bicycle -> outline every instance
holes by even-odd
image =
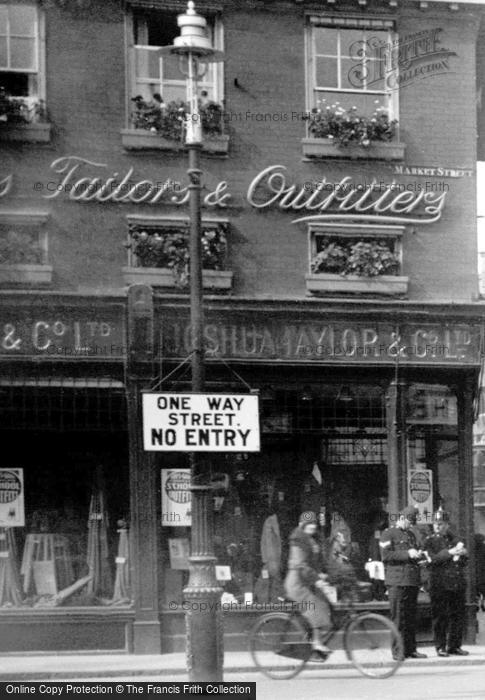
[[[359,612],[354,609],[354,600],[350,599],[350,609],[345,611],[341,619],[337,620],[335,607],[328,601],[331,614],[331,627],[322,640],[325,645],[339,632],[343,632],[343,646],[347,656],[353,665],[362,675],[373,678],[388,678],[396,672],[404,660],[403,645],[401,636],[393,622],[382,615],[367,611]],[[294,677],[302,671],[314,653],[312,647],[312,629],[310,624],[300,611],[293,609],[289,612],[271,612],[264,615],[256,622],[249,635],[249,648],[255,665],[269,678],[285,680]],[[330,655],[316,652],[322,663]]]

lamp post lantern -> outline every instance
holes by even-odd
[[[189,606],[186,612],[187,660],[189,680],[206,681],[222,680],[223,653],[222,618],[219,602],[221,591],[215,576],[215,562],[212,526],[212,498],[204,461],[199,461],[196,453],[191,453],[192,531],[189,582],[183,593]],[[192,392],[201,392],[204,387],[203,308],[201,243],[201,186],[200,152],[202,145],[202,132],[197,90],[197,81],[204,63],[223,60],[222,52],[214,50],[207,35],[206,20],[195,12],[194,2],[189,1],[186,13],[178,16],[177,21],[182,33],[174,41],[174,45],[159,49],[160,55],[179,55],[181,72],[186,76],[189,113],[186,122],[186,144],[189,155],[189,185],[190,229],[189,251],[190,257],[190,286],[191,364]]]

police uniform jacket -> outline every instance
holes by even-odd
[[[444,534],[434,534],[428,537],[424,547],[427,552],[430,559],[430,584],[432,589],[436,589],[456,591],[463,590],[466,586],[465,571],[467,556],[460,556],[455,562],[448,550],[456,545],[461,540],[450,532]]]
[[[416,561],[409,558],[408,550],[413,548],[418,549],[415,535],[410,529],[406,530],[396,527],[392,527],[386,529],[382,534],[380,540],[380,547],[383,561],[385,565],[385,581],[388,586],[420,586],[420,573],[419,566]]]

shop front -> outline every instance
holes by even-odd
[[[14,295],[3,299],[0,350],[0,395],[1,437],[4,457],[0,468],[0,653],[81,651],[85,650],[128,650],[133,616],[129,570],[128,532],[130,519],[127,420],[123,359],[125,355],[124,308],[119,300],[103,301],[77,297],[46,296],[35,301],[28,295]]]
[[[431,314],[410,305],[397,304],[364,308],[356,304],[305,307],[301,304],[223,302],[209,302],[205,322],[207,391],[259,392],[261,417],[261,452],[207,455],[212,481],[222,487],[214,492],[215,547],[223,596],[226,650],[244,648],[244,636],[258,613],[281,604],[288,549],[288,537],[303,510],[313,510],[319,518],[319,535],[330,557],[338,557],[342,545],[360,581],[369,583],[363,590],[362,605],[385,611],[388,607],[380,569],[377,541],[383,528],[396,519],[399,508],[408,503],[417,504],[420,514],[418,526],[423,535],[431,528],[432,512],[440,507],[449,512],[455,528],[473,547],[472,466],[472,414],[479,364],[481,330],[472,309],[435,308]],[[185,522],[171,520],[166,512],[170,494],[162,487],[165,506],[160,506],[162,578],[161,644],[165,650],[184,650],[183,588],[188,579],[187,560],[190,532]],[[184,360],[190,351],[187,308],[164,300],[157,309],[165,376],[174,370],[162,390],[184,391],[191,390]],[[181,476],[188,465],[186,455],[173,453],[154,458],[155,468],[165,479]],[[468,641],[475,636],[474,565],[472,556],[468,574]],[[430,639],[429,603],[424,573],[420,598],[420,639]]]
[[[319,536],[330,554],[337,555],[342,542],[359,580],[368,584],[362,604],[386,612],[388,605],[376,562],[377,538],[405,502],[419,505],[421,530],[428,529],[432,512],[441,505],[469,546],[467,641],[475,639],[473,532],[472,425],[481,347],[481,327],[473,306],[425,308],[402,302],[365,304],[325,302],[249,302],[211,298],[205,302],[206,390],[231,394],[259,391],[261,451],[206,453],[207,471],[214,485],[213,512],[218,573],[223,595],[225,649],[245,649],[245,635],[256,617],[269,606],[281,605],[289,536],[303,510],[313,510],[319,518]],[[5,299],[2,315],[0,398],[1,434],[5,457],[1,466],[0,511],[0,604],[1,652],[119,651],[149,653],[185,650],[184,587],[187,582],[190,526],[187,454],[145,452],[142,441],[141,400],[144,391],[190,391],[188,304],[183,295],[153,297],[149,287],[134,287],[127,300],[48,297],[36,303],[21,295]],[[429,603],[424,584],[420,597],[421,639],[429,639]]]

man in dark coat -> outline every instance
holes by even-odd
[[[379,542],[385,569],[385,581],[388,588],[390,607],[390,616],[402,636],[404,651],[404,658],[426,658],[426,655],[417,651],[415,635],[417,606],[417,598],[420,585],[420,570],[418,562],[424,559],[424,554],[419,550],[415,535],[410,528],[416,521],[418,510],[412,506],[408,506],[401,511],[394,527],[387,528],[382,534]]]
[[[467,556],[467,551],[462,540],[451,533],[447,516],[444,512],[438,511],[434,519],[433,526],[434,534],[428,537],[425,543],[425,549],[430,562],[430,592],[434,641],[438,656],[460,655],[460,657],[469,653],[461,648],[465,615],[465,600],[466,584],[465,571]]]

